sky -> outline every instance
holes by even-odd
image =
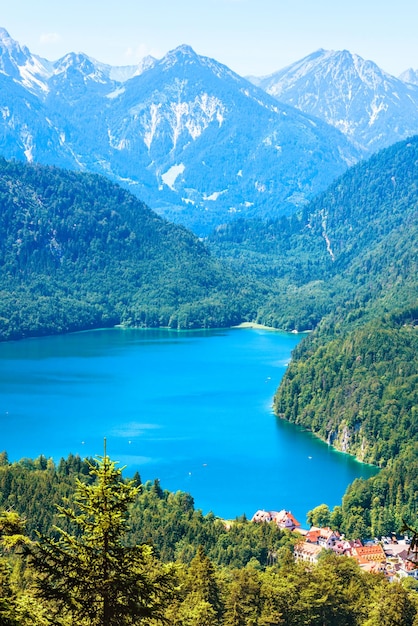
[[[331,50],[348,50],[376,63],[384,70],[396,76],[409,68],[418,69],[418,2],[414,0],[298,0],[64,0],[7,0],[0,9],[0,26],[6,29],[12,38],[29,48],[31,52],[54,62],[69,52],[83,52],[99,61],[115,66],[137,64],[146,54],[159,58],[181,44],[189,44],[198,54],[214,58],[242,76],[266,76],[300,59],[320,48]]]

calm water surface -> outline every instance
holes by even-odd
[[[143,480],[159,478],[163,488],[188,491],[194,496],[196,507],[228,518],[243,514],[251,516],[256,509],[289,509],[305,525],[307,510],[325,502],[331,507],[339,503],[348,484],[357,477],[373,475],[375,470],[333,450],[307,433],[274,417],[271,408],[273,395],[290,359],[291,351],[301,338],[295,335],[269,331],[248,329],[182,332],[159,330],[111,329],[0,344],[0,450],[7,450],[10,460],[43,455],[58,460],[70,453],[93,456],[103,453],[103,438],[107,436],[108,454],[128,467],[124,472],[128,477],[138,470]]]

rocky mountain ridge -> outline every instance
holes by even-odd
[[[346,50],[338,51],[320,49],[306,57],[268,76],[260,78],[250,77],[251,81],[279,100],[293,106],[306,113],[318,117],[338,129],[366,156],[415,134],[418,132],[418,79],[412,69],[397,78],[381,70],[376,64]]]

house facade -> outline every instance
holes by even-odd
[[[305,537],[307,542],[318,545],[326,549],[334,549],[335,545],[341,540],[340,534],[336,531],[334,531],[328,527],[315,527],[313,526],[308,532]]]
[[[316,563],[320,554],[324,548],[316,544],[310,543],[303,541],[297,543],[294,547],[294,558],[298,561],[302,561],[312,563]]]
[[[251,521],[256,523],[267,522],[273,522],[277,524],[280,528],[285,529],[292,531],[299,528],[301,526],[298,520],[293,516],[291,512],[284,510],[278,511],[272,511],[258,510],[253,516]]]

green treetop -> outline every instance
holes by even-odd
[[[31,550],[31,560],[39,576],[38,583],[39,594],[55,607],[55,614],[52,618],[54,624],[64,624],[69,616],[77,625],[102,626],[122,626],[130,624],[147,623],[152,619],[158,621],[162,614],[172,586],[171,570],[160,565],[154,556],[150,546],[140,545],[126,546],[124,540],[128,527],[128,514],[130,506],[137,496],[139,487],[122,480],[121,472],[106,454],[95,463],[90,465],[90,473],[93,481],[86,483],[77,480],[73,506],[66,501],[66,506],[58,507],[61,515],[75,528],[74,535],[55,526],[56,538],[42,536]]]

